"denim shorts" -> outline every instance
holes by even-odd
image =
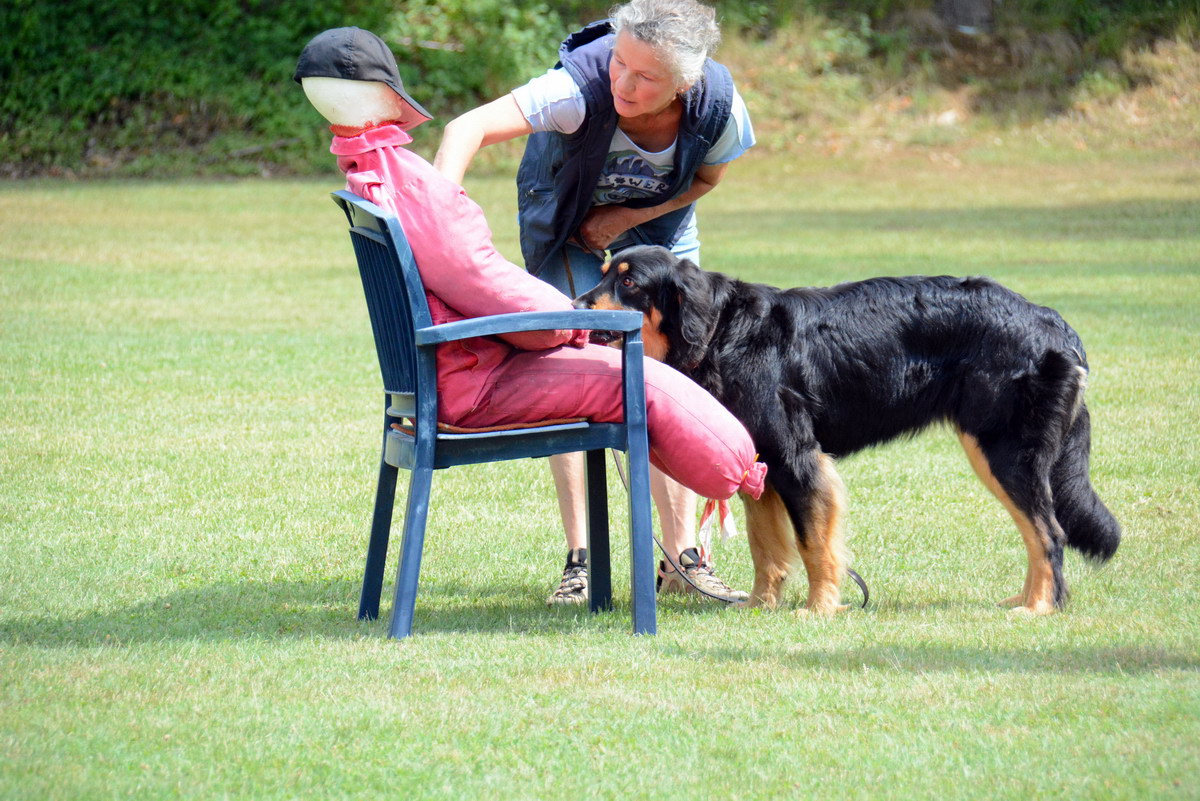
[[[537,277],[554,286],[569,297],[574,298],[588,291],[599,283],[602,277],[601,267],[605,261],[598,256],[570,242],[563,250],[563,255],[547,263]],[[679,258],[685,258],[700,266],[700,245],[697,228],[694,223],[686,228],[682,236],[669,250]],[[656,243],[645,241],[634,229],[616,240],[608,249],[614,257],[623,249],[639,245]]]

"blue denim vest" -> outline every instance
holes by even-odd
[[[591,207],[593,193],[599,179],[618,120],[611,95],[608,68],[615,36],[608,19],[590,24],[567,38],[560,47],[558,67],[565,68],[580,88],[587,108],[583,125],[575,133],[539,132],[529,136],[517,176],[520,238],[526,269],[537,275],[550,260],[561,259],[560,251],[575,233]],[[686,191],[711,146],[723,132],[731,115],[733,80],[725,67],[708,58],[702,76],[682,98],[684,107],[675,149],[675,162],[668,186],[659,195],[627,201],[627,206],[640,208],[658,205]],[[694,211],[694,203],[638,226],[634,232],[643,242],[671,247],[679,237]]]

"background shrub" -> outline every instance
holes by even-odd
[[[343,0],[317,4],[286,3],[281,0],[97,0],[75,4],[9,0],[0,9],[0,177],[292,173],[331,170],[326,132],[290,78],[298,51],[313,34],[329,27],[356,25],[379,32],[397,52],[403,74],[438,118],[419,139],[423,149],[436,139],[438,125],[469,106],[498,95],[555,63],[558,40],[574,26],[607,14],[608,4],[582,0]],[[768,43],[795,74],[770,71],[751,76],[757,64],[733,65],[774,99],[768,113],[793,120],[818,107],[830,121],[855,116],[849,105],[887,89],[883,84],[970,83],[983,110],[1003,116],[1019,95],[1035,115],[1069,108],[1081,79],[1088,97],[1106,97],[1111,89],[1139,79],[1121,72],[1125,50],[1163,36],[1196,39],[1199,0],[1009,0],[992,3],[994,30],[976,53],[927,24],[939,0],[721,0],[717,5],[727,40]],[[803,84],[803,92],[773,90],[769,83]]]
[[[481,99],[497,96],[552,66],[556,61],[558,44],[568,31],[559,13],[540,2],[515,3],[507,0],[407,0],[394,14],[383,36],[394,44],[407,81],[410,73],[420,88],[421,103],[440,117],[448,110],[459,111]]]
[[[36,171],[98,170],[142,160],[148,171],[168,155],[190,154],[197,164],[231,142],[256,143],[294,136],[298,105],[287,100],[298,45],[316,32],[352,19],[366,26],[377,26],[387,19],[390,3],[377,0],[347,0],[315,4],[293,4],[267,0],[147,0],[143,2],[97,0],[63,11],[63,5],[32,0],[11,0],[0,7],[0,77],[6,90],[0,95],[0,138],[6,173],[19,174]]]

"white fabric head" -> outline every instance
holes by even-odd
[[[412,116],[410,106],[384,82],[351,80],[326,77],[306,77],[301,80],[304,92],[315,109],[331,124],[356,128],[366,128],[386,122],[397,122]]]

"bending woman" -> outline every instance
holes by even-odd
[[[605,253],[638,244],[656,244],[699,264],[699,242],[694,203],[721,182],[728,165],[755,142],[749,116],[726,68],[708,58],[720,39],[713,9],[691,0],[636,0],[613,9],[611,20],[591,24],[562,42],[557,67],[504,96],[455,119],[446,127],[434,167],[460,185],[470,162],[481,147],[523,136],[529,137],[517,178],[522,252],[527,270],[574,298],[599,283]],[[712,594],[732,600],[745,600],[747,594],[730,588],[714,574],[695,544],[695,494],[655,471],[650,480],[666,546],[693,581]],[[547,601],[552,604],[585,602],[587,596],[583,462],[581,453],[550,457],[568,544],[567,564],[559,587]],[[668,562],[659,567],[659,591],[690,591]]]

